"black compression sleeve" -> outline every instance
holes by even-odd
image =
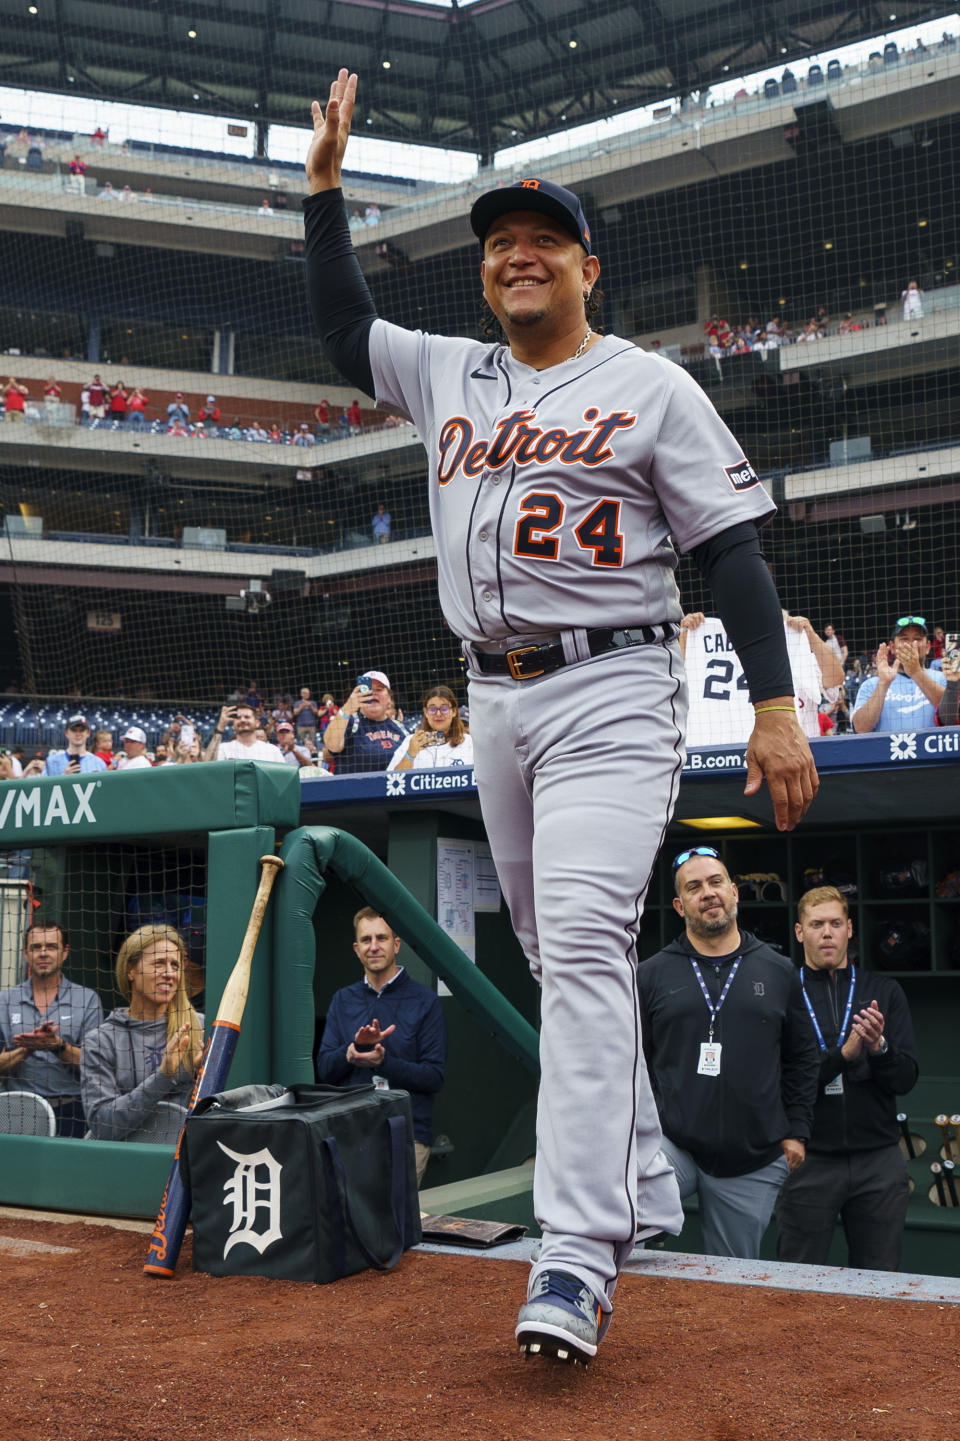
[[[718,614],[743,666],[752,702],[793,694],[794,688],[785,636],[781,605],[761,550],[759,537],[754,522],[748,521],[731,527],[693,549],[692,555],[711,589]]]
[[[374,396],[374,383],[369,358],[369,332],[377,313],[351,241],[342,189],[320,191],[304,199],[306,280],[309,302],[327,358],[353,384],[370,396]]]

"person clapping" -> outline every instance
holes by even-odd
[[[187,1106],[203,1047],[203,1021],[188,999],[184,981],[188,953],[176,929],[165,924],[144,925],[126,937],[117,955],[116,984],[129,1005],[114,1010],[105,1022],[84,1039],[81,1057],[81,1094],[91,1135],[97,1139],[126,1140],[136,1131],[138,1139],[147,1140],[154,1124],[160,1141],[164,1123],[159,1103]]]

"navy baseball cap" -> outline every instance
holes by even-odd
[[[516,211],[536,211],[546,214],[558,222],[592,254],[590,233],[579,198],[572,192],[548,180],[527,177],[508,186],[496,188],[479,197],[472,206],[470,217],[471,227],[482,244],[493,221],[504,214]]]

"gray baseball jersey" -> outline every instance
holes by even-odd
[[[529,1285],[544,1271],[560,1269],[588,1284],[608,1318],[618,1271],[638,1235],[652,1228],[678,1233],[683,1220],[675,1177],[661,1149],[661,1132],[641,1049],[636,982],[636,945],[647,885],[672,812],[683,762],[686,686],[678,646],[669,637],[591,658],[584,631],[678,621],[677,554],[746,519],[767,517],[774,508],[739,446],[699,387],[680,368],[609,335],[581,356],[540,371],[515,361],[508,348],[409,332],[377,319],[370,332],[369,353],[378,404],[401,411],[418,426],[430,459],[430,498],[444,614],[466,646],[476,775],[484,821],[516,934],[543,989],[534,1205],[544,1240]],[[504,650],[507,640],[561,635],[567,665],[529,681],[479,672],[474,648]]]
[[[515,361],[508,348],[409,331],[377,319],[370,333],[369,351],[378,405],[400,411],[417,425],[430,459],[430,506],[438,553],[440,600],[453,632],[474,643],[565,629],[648,624],[680,619],[674,544],[684,552],[739,521],[769,517],[775,508],[734,438],[703,391],[681,368],[614,336],[605,336],[583,356],[540,372]]]

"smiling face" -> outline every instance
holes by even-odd
[[[481,269],[485,299],[507,333],[544,324],[553,335],[575,330],[585,322],[584,303],[599,275],[599,261],[586,254],[581,244],[557,221],[535,212],[517,211],[496,218],[484,238],[484,258]]]
[[[182,962],[180,951],[171,940],[162,939],[147,946],[142,953],[139,960],[131,966],[128,973],[131,990],[130,1011],[136,1017],[151,1019],[165,1014],[179,984]]]
[[[834,971],[846,968],[848,944],[852,934],[852,923],[839,901],[827,901],[807,908],[795,926],[796,937],[803,945],[805,963],[814,970]]]
[[[711,857],[695,856],[678,869],[675,879],[677,894],[673,902],[674,908],[684,919],[688,936],[714,941],[733,930],[736,926],[738,891],[722,862]]]
[[[441,694],[436,694],[427,698],[424,707],[424,713],[428,729],[446,734],[458,712],[456,707],[451,705],[447,698]]]
[[[368,981],[378,990],[397,973],[398,967],[396,959],[401,943],[399,938],[381,916],[359,919],[356,924],[354,950],[360,961]]]

